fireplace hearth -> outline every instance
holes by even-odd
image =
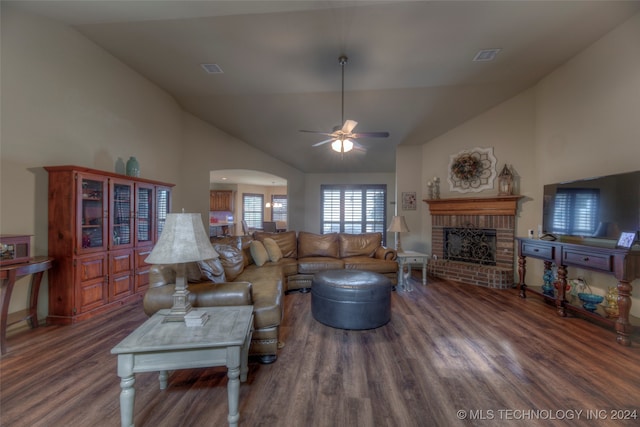
[[[429,206],[432,219],[432,252],[433,258],[428,265],[428,273],[434,276],[476,285],[502,289],[514,287],[515,225],[515,217],[519,196],[495,196],[497,197],[424,200]]]

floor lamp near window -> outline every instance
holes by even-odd
[[[144,261],[150,264],[176,264],[176,278],[175,291],[173,295],[173,306],[169,314],[163,321],[184,321],[184,317],[192,308],[188,300],[189,293],[187,284],[185,263],[211,259],[219,257],[218,253],[214,250],[204,229],[201,214],[185,213],[178,213],[174,214],[167,214],[165,225],[158,241],[151,253]]]
[[[409,232],[409,230],[404,216],[393,216],[391,223],[387,230],[389,232],[394,232],[396,241],[396,251],[403,252],[401,244],[401,232]]]

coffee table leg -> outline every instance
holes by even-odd
[[[227,364],[229,381],[228,382],[228,404],[229,408],[228,421],[230,427],[237,427],[239,419],[239,414],[238,410],[239,404],[239,396],[240,382],[239,378],[240,374],[241,354],[241,348],[239,347],[231,347],[227,348]]]
[[[426,258],[423,259],[423,263],[422,276],[423,286],[426,286],[427,282],[427,263]]]
[[[162,390],[166,389],[168,381],[168,371],[164,370],[159,372],[159,376],[160,388]]]
[[[135,383],[135,379],[133,370],[134,362],[134,354],[118,354],[118,364],[117,369],[118,375],[121,379],[120,407],[121,411],[121,423],[122,427],[133,427],[133,417],[135,393],[134,385]]]
[[[133,427],[133,416],[135,393],[134,385],[135,381],[133,373],[130,377],[121,377],[121,391],[120,396],[121,418],[121,423],[122,427]]]
[[[250,344],[250,334],[246,341],[241,350],[241,357],[240,380],[242,382],[246,382],[248,374],[248,351]]]

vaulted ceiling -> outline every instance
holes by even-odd
[[[398,144],[422,144],[528,88],[589,45],[640,10],[640,1],[199,1],[52,1],[18,1],[16,6],[69,24],[132,68],[171,94],[184,109],[235,137],[306,173],[352,172],[395,172],[395,149]],[[298,132],[302,129],[328,132],[341,122],[341,70],[337,59],[342,53],[350,57],[345,69],[345,118],[359,122],[356,131],[390,131],[389,139],[359,139],[364,149],[341,155],[332,151],[329,146],[311,147],[324,136]],[[472,62],[479,49],[500,48],[494,61]],[[200,64],[217,64],[224,73],[207,75]]]

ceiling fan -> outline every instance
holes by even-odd
[[[389,136],[389,132],[362,132],[354,133],[353,131],[357,124],[355,120],[344,120],[344,67],[348,61],[347,56],[341,55],[338,59],[342,69],[342,80],[341,103],[342,110],[341,121],[344,123],[342,127],[336,126],[330,133],[324,132],[304,130],[299,131],[329,136],[330,138],[311,145],[315,147],[331,142],[332,150],[342,153],[350,151],[354,148],[354,143],[352,139],[367,137],[372,137],[385,138]]]

